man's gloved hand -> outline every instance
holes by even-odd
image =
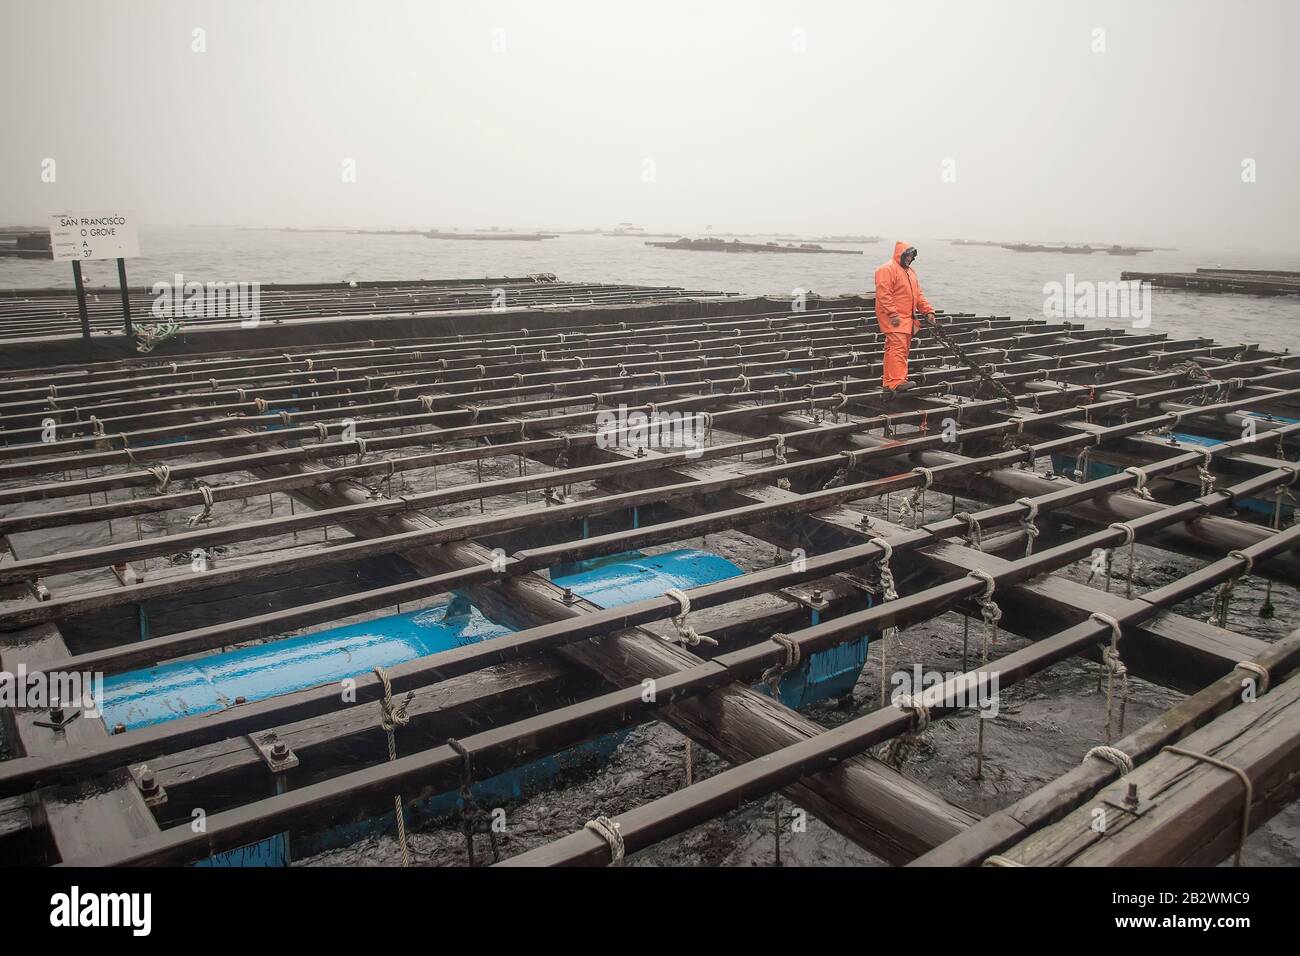
[[[926,322],[932,325],[938,321],[934,312],[929,312],[924,317]]]

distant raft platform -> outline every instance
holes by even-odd
[[[773,241],[762,243],[751,243],[733,239],[729,241],[717,238],[707,238],[693,239],[684,237],[672,242],[646,242],[647,246],[671,249],[693,251],[741,253],[785,253],[863,255],[862,250],[827,249],[817,243],[783,244]]]
[[[1300,295],[1300,272],[1276,270],[1246,270],[1211,268],[1199,268],[1193,273],[1153,273],[1124,271],[1120,277],[1124,280],[1138,280],[1148,282],[1158,287],[1208,293],[1232,293],[1268,296]]]

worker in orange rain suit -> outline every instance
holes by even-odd
[[[917,250],[904,241],[897,241],[891,260],[880,266],[875,273],[875,310],[880,330],[885,336],[882,386],[893,394],[911,388],[913,383],[907,380],[907,364],[912,338],[921,326],[916,316],[919,312],[927,321],[934,322],[934,311],[924,296],[911,265],[917,254]]]

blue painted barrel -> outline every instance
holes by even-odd
[[[237,697],[251,702],[368,673],[376,666],[391,667],[413,659],[510,633],[510,629],[491,622],[460,595],[450,602],[423,609],[115,675],[104,680],[103,720],[109,728],[119,723],[131,730],[183,717],[215,712],[233,705]],[[635,552],[553,568],[551,581],[602,607],[616,607],[660,595],[672,588],[686,590],[742,574],[741,569],[724,558],[702,550],[686,549],[649,556]],[[850,692],[865,662],[866,637],[857,642],[815,654],[781,682],[779,699],[792,708]],[[486,805],[523,797],[582,761],[609,756],[627,733],[621,730],[474,785],[474,798]],[[284,865],[288,857],[283,835],[203,861],[212,866]],[[330,831],[297,848],[307,853],[355,840],[381,821]],[[460,797],[451,791],[421,804],[421,812],[434,816],[455,811]],[[816,623],[816,612],[810,611],[810,623]]]

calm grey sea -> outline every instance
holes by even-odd
[[[554,272],[560,279],[680,286],[703,290],[788,294],[797,288],[828,294],[870,290],[872,272],[892,251],[893,239],[865,246],[835,246],[863,249],[862,256],[737,254],[667,250],[649,247],[639,238],[573,234],[539,242],[483,242],[435,240],[417,236],[356,235],[328,232],[290,232],[219,227],[163,227],[141,230],[142,257],[127,263],[132,286],[147,286],[180,273],[186,280],[283,282],[519,276],[536,272]],[[1043,316],[1047,283],[1115,281],[1123,270],[1186,271],[1205,266],[1300,270],[1300,257],[1245,249],[1182,249],[1123,257],[1014,252],[996,247],[962,246],[908,235],[921,252],[915,265],[929,299],[938,308],[1025,317]],[[1176,337],[1207,336],[1225,343],[1252,342],[1281,349],[1300,348],[1300,299],[1192,294],[1158,289],[1153,292],[1150,328]],[[71,286],[68,263],[0,258],[0,287]],[[87,281],[95,286],[117,283],[113,262],[87,263]],[[1126,328],[1132,324],[1123,318],[1088,323]]]

